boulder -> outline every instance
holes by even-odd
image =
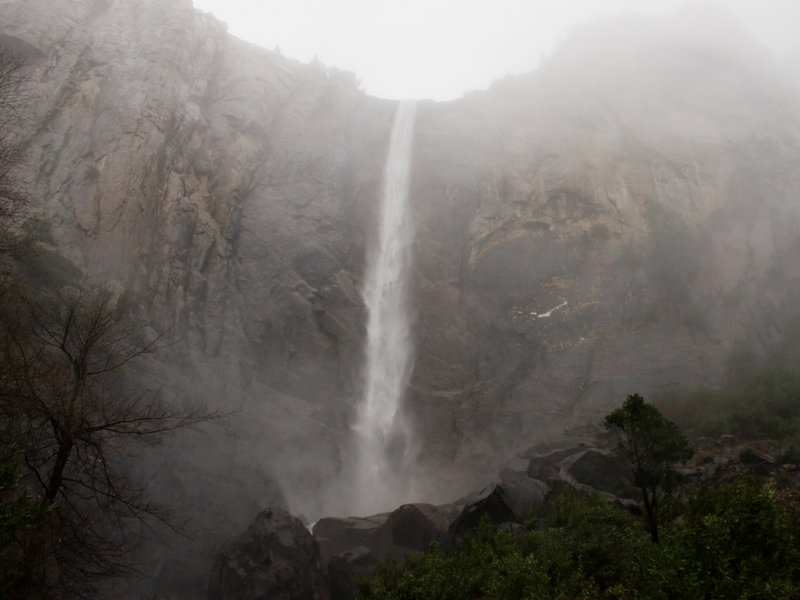
[[[330,595],[330,600],[350,600],[355,597],[356,592],[359,581],[371,575],[379,561],[374,552],[363,546],[359,546],[330,558],[328,566],[328,575]]]
[[[739,459],[742,464],[752,469],[757,475],[768,475],[774,472],[777,468],[777,463],[773,457],[752,448],[744,448],[739,454]]]
[[[569,489],[579,496],[602,495],[610,501],[615,501],[616,497],[612,494],[598,490],[590,485],[579,482],[565,469],[561,468],[558,472],[548,478],[547,483],[553,493],[557,493],[566,489]]]
[[[529,461],[527,472],[528,475],[535,478],[545,478],[557,472],[560,464],[563,460],[580,452],[584,451],[588,446],[584,443],[580,443],[552,448],[548,447],[544,452],[538,453],[531,451],[525,454]]]
[[[702,436],[695,439],[694,445],[697,451],[702,451],[709,450],[715,446],[717,442],[714,438],[707,436]]]
[[[321,562],[323,569],[327,567],[331,557],[338,555],[358,547],[364,547],[374,550],[376,543],[377,532],[389,517],[388,512],[368,517],[323,518],[313,525],[313,535],[319,545]]]
[[[328,596],[320,568],[318,544],[301,521],[287,512],[279,509],[269,508],[260,513],[246,531],[226,544],[218,555],[213,568],[207,595],[208,600],[327,600]]]
[[[579,442],[555,447],[549,446],[541,453],[530,451],[525,455],[529,457],[527,474],[532,478],[544,481],[552,480],[564,483],[576,488],[581,484],[607,493],[618,494],[627,492],[629,485],[628,469],[624,459],[614,452],[593,446],[588,440],[580,440]]]
[[[405,504],[391,513],[383,525],[379,528],[375,540],[375,551],[380,559],[390,559],[402,560],[405,555],[410,552],[424,552],[432,542],[443,542],[446,538],[449,526],[451,521],[443,510],[429,504]]]
[[[591,486],[598,490],[618,495],[627,491],[630,486],[629,480],[630,476],[628,466],[622,457],[615,453],[597,448],[589,447],[566,458],[559,464],[578,482]]]
[[[320,545],[322,566],[327,569],[332,600],[348,600],[354,597],[358,581],[370,574],[380,560],[390,559],[401,560],[410,552],[424,552],[432,542],[445,542],[452,518],[447,509],[427,504],[405,504],[390,513],[361,518],[354,517],[322,519],[313,526],[314,535]]]
[[[466,506],[449,527],[449,535],[453,540],[476,528],[484,518],[498,524],[508,522],[513,522],[518,519],[509,505],[504,489],[501,485],[495,485],[491,492],[480,499]]]
[[[517,519],[521,520],[543,505],[550,491],[549,486],[541,480],[535,479],[524,474],[513,475],[509,472],[504,472],[501,482],[505,502]]]

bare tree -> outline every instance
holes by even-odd
[[[0,395],[2,399],[1,430],[5,443],[17,443],[22,449],[28,487],[39,501],[52,507],[50,522],[40,533],[25,540],[24,589],[29,598],[34,588],[45,598],[55,589],[58,597],[90,595],[94,580],[131,573],[128,557],[152,519],[170,524],[166,510],[149,499],[144,486],[129,475],[138,442],[157,443],[163,434],[206,421],[216,416],[198,408],[188,409],[166,402],[157,390],[134,386],[125,371],[133,362],[154,351],[158,340],[145,340],[132,323],[126,303],[108,291],[95,288],[69,288],[35,298],[20,292],[18,301],[5,306],[0,323]]]

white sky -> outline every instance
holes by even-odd
[[[283,55],[305,62],[318,58],[323,64],[355,73],[366,93],[385,98],[430,98],[441,100],[457,98],[467,91],[486,88],[492,81],[510,73],[528,72],[535,69],[541,57],[549,53],[573,25],[599,16],[632,11],[654,16],[668,14],[684,3],[677,0],[193,0],[196,8],[212,13],[227,24],[232,34],[269,49],[280,48]],[[785,54],[797,44],[800,21],[800,0],[716,0],[732,8],[746,25],[778,54]]]

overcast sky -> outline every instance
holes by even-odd
[[[534,71],[541,57],[549,53],[573,25],[604,15],[633,11],[652,16],[668,14],[684,3],[678,0],[193,0],[195,7],[211,13],[228,24],[230,33],[269,49],[279,48],[284,55],[308,63],[316,57],[325,65],[355,72],[366,93],[385,98],[430,98],[441,100],[457,98],[467,91],[486,88],[492,81],[507,74]],[[724,0],[747,26],[778,55],[788,53],[797,43],[800,20],[800,0]]]

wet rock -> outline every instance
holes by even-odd
[[[501,477],[501,483],[504,501],[517,519],[521,520],[542,506],[551,490],[547,484],[540,480],[521,474],[510,476],[506,473],[506,477]]]
[[[321,551],[321,564],[328,570],[332,599],[352,599],[358,580],[370,574],[380,560],[392,559],[400,561],[410,552],[423,552],[434,542],[445,542],[452,516],[448,509],[426,504],[405,504],[391,512],[364,518],[325,518],[316,523],[313,528],[314,537],[318,540]]]
[[[378,532],[389,516],[389,512],[368,517],[358,517],[336,518],[332,517],[320,519],[313,527],[313,535],[319,545],[322,567],[327,567],[329,561],[334,555],[338,555],[358,547],[365,547],[371,550],[375,549]]]
[[[432,542],[444,542],[451,521],[443,511],[431,504],[406,504],[393,511],[376,533],[375,540],[375,553],[382,559],[390,558],[400,560],[409,552],[421,552],[427,549]]]
[[[701,436],[694,441],[694,445],[697,451],[701,451],[708,450],[714,447],[718,442],[712,438],[708,436]]]
[[[449,527],[449,534],[452,539],[457,538],[476,528],[484,518],[496,524],[515,521],[517,517],[509,505],[506,495],[502,486],[496,485],[491,491],[480,499],[466,506]]]
[[[361,579],[367,578],[374,570],[379,561],[374,552],[363,546],[359,546],[330,558],[328,566],[328,576],[330,596],[330,600],[352,600],[355,596],[358,583]]]
[[[262,600],[268,598],[279,598],[283,600],[326,600],[328,596],[320,567],[318,545],[300,520],[280,509],[266,509],[260,513],[246,531],[226,544],[218,555],[212,571],[208,589],[207,600]]]
[[[615,452],[594,446],[589,439],[572,444],[548,449],[541,453],[527,452],[530,461],[527,472],[530,477],[542,480],[561,482],[576,488],[583,486],[612,494],[624,494],[630,491],[628,467],[624,460]]]
[[[549,448],[543,452],[529,451],[523,454],[529,461],[527,472],[530,477],[540,477],[552,474],[553,470],[557,471],[562,460],[584,450],[588,447],[588,443],[582,442],[577,444],[570,444],[565,446],[563,443],[554,448]]]
[[[774,472],[777,468],[777,463],[773,457],[752,448],[744,448],[739,454],[739,459],[742,464],[751,469],[758,475],[768,475]]]
[[[612,494],[598,490],[590,485],[577,481],[566,469],[562,468],[555,474],[548,478],[546,482],[550,487],[554,493],[567,489],[579,496],[602,495],[611,501],[613,501],[617,498]]]
[[[313,526],[313,535],[319,544],[322,563],[326,567],[331,557],[342,554],[357,547],[366,547],[380,559],[402,559],[407,552],[422,552],[433,542],[442,542],[446,536],[452,517],[445,509],[428,504],[405,504],[390,513],[384,513],[367,517],[323,518]]]
[[[674,470],[681,482],[692,483],[698,483],[706,478],[708,471],[705,467],[679,467]]]
[[[561,462],[560,466],[568,472],[577,482],[591,486],[595,489],[617,495],[630,490],[630,477],[628,465],[623,458],[616,453],[596,448],[587,448],[568,457]]]

